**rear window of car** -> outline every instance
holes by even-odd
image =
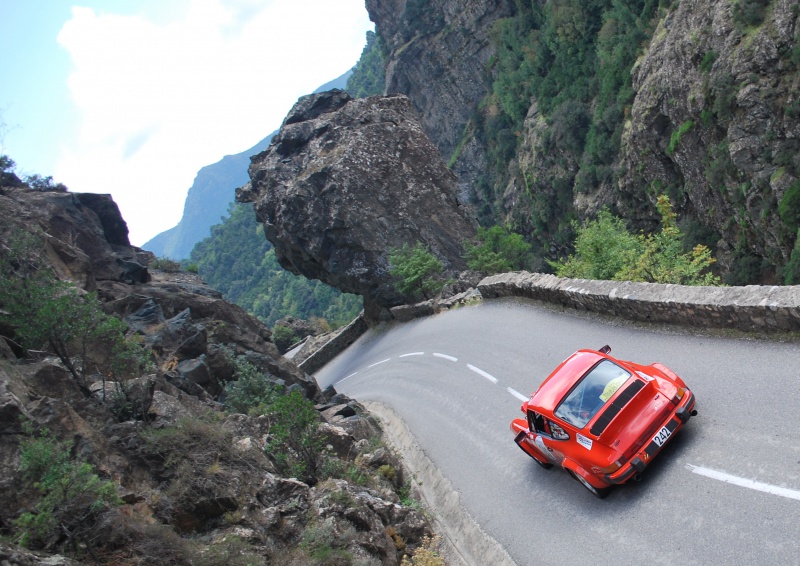
[[[605,404],[622,385],[631,377],[630,373],[610,360],[603,359],[588,372],[584,376],[562,401],[556,409],[555,415],[566,422],[578,428],[583,428]]]

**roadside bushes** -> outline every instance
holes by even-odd
[[[656,205],[662,217],[662,230],[648,235],[641,234],[635,235],[628,233],[620,219],[612,216],[608,211],[601,211],[596,220],[574,226],[578,234],[575,243],[575,253],[563,260],[550,263],[558,276],[593,279],[622,280],[690,285],[720,285],[720,279],[708,270],[715,261],[706,245],[699,244],[688,252],[684,252],[682,243],[683,235],[676,222],[676,216],[667,195],[657,197]]]

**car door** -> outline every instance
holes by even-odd
[[[564,427],[556,423],[551,419],[535,411],[528,410],[529,429],[534,433],[533,444],[545,458],[553,464],[561,466],[565,457],[564,453],[570,439],[570,434]]]

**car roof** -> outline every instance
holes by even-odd
[[[584,374],[601,360],[610,358],[595,350],[579,350],[570,356],[563,362],[549,375],[532,396],[529,402],[529,407],[535,410],[541,410],[552,413],[558,404]]]

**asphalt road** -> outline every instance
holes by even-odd
[[[800,564],[800,344],[714,336],[662,327],[648,327],[560,310],[521,300],[495,300],[423,319],[371,331],[315,375],[322,388],[330,384],[355,399],[388,404],[406,423],[419,444],[460,495],[464,507],[486,533],[493,537],[520,566],[580,564],[692,564],[705,565]],[[521,396],[526,398],[556,365],[578,348],[597,348],[610,343],[613,356],[642,363],[662,362],[681,376],[696,395],[699,414],[667,446],[645,472],[642,481],[618,487],[606,500],[597,500],[563,471],[541,469],[514,444],[509,422],[520,415]]]

